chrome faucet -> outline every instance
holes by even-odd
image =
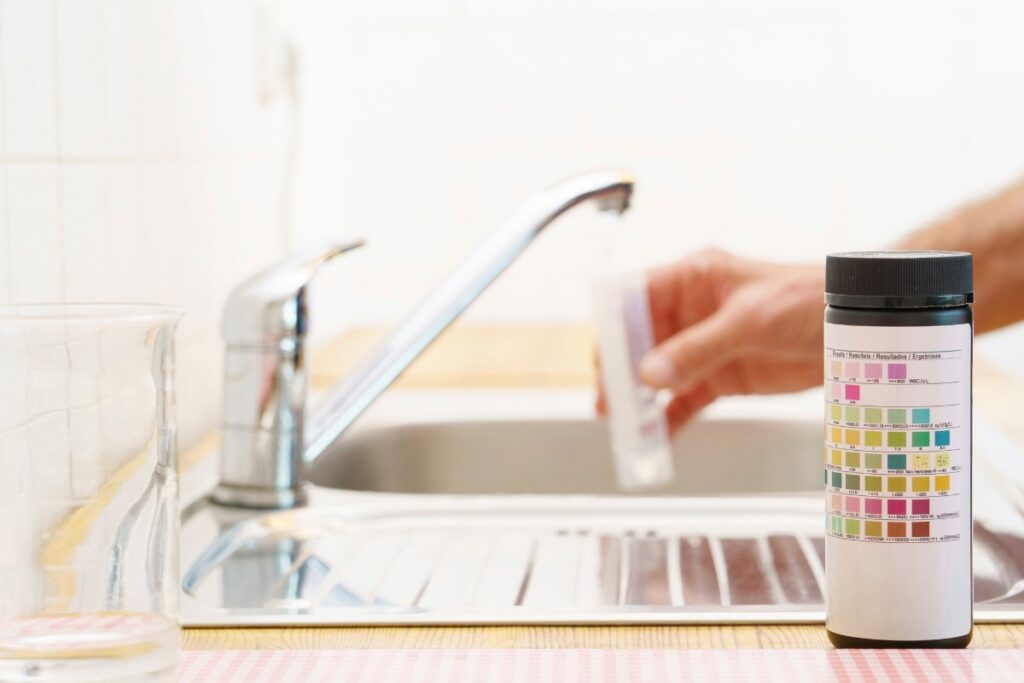
[[[231,293],[223,315],[222,332],[226,343],[224,415],[222,429],[220,482],[213,494],[213,501],[226,505],[261,508],[289,508],[305,502],[303,469],[317,460],[438,335],[508,267],[546,226],[572,207],[592,199],[602,211],[620,215],[628,208],[634,184],[630,174],[620,171],[595,171],[565,180],[530,199],[518,213],[420,303],[383,341],[325,396],[307,418],[305,407],[308,366],[305,356],[307,286],[320,265],[362,243],[331,245],[291,257],[249,278]]]

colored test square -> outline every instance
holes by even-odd
[[[864,489],[868,492],[881,492],[882,489],[881,476],[864,476]]]
[[[906,499],[891,499],[887,501],[887,514],[895,516],[902,516],[907,514]]]
[[[893,448],[899,448],[906,447],[906,432],[887,432],[887,446]]]
[[[849,535],[859,535],[860,527],[860,521],[857,519],[849,519],[849,518],[845,520],[845,533]]]
[[[906,526],[906,522],[889,522],[887,525],[887,536],[893,538],[905,538],[907,534]]]
[[[864,408],[864,422],[870,424],[882,424],[882,412],[880,408]]]
[[[837,382],[832,382],[831,394],[833,399],[839,399],[841,396],[841,385]]]
[[[857,474],[845,474],[845,488],[851,490],[860,490],[860,476]]]
[[[865,514],[870,515],[882,515],[882,498],[866,498],[864,502]]]
[[[866,469],[881,469],[882,465],[882,454],[878,453],[868,453],[864,454],[865,464]]]
[[[848,514],[860,514],[860,499],[854,496],[848,496],[845,500],[845,509]]]
[[[936,469],[942,469],[950,467],[950,453],[937,453],[935,456],[935,465]]]
[[[853,379],[857,378],[860,374],[860,364],[856,362],[848,362],[846,365],[846,373],[849,378]]]
[[[841,406],[838,404],[831,404],[830,409],[831,419],[837,422],[841,420],[842,410]]]
[[[849,468],[859,468],[860,466],[861,457],[860,453],[856,452],[847,452],[845,460],[845,466]]]
[[[950,489],[950,475],[939,475],[934,478],[935,480],[935,490],[938,492],[948,492]]]
[[[858,406],[847,406],[845,409],[845,421],[851,423],[858,423],[860,410]]]
[[[950,446],[950,431],[948,430],[935,431],[935,446],[937,447]]]
[[[831,519],[832,527],[832,531],[837,534],[841,533],[841,528],[842,521],[840,517],[834,516]]]
[[[893,425],[898,424],[902,425],[907,423],[906,416],[906,410],[901,408],[892,408],[887,410],[887,422]]]
[[[897,454],[887,454],[887,469],[901,471],[906,470],[906,455],[902,453]]]
[[[834,494],[830,496],[830,509],[835,512],[841,511],[842,503],[842,498],[839,494]]]
[[[853,384],[845,384],[845,391],[844,395],[846,400],[850,400],[855,401],[860,400],[860,386]]]
[[[928,538],[930,535],[930,522],[926,521],[920,522],[912,522],[911,526],[912,530],[912,538]]]
[[[842,430],[838,427],[831,427],[831,440],[833,443],[837,443],[841,442],[842,438]]]
[[[831,361],[831,375],[834,377],[839,377],[841,374],[841,361]]]
[[[887,485],[887,491],[891,493],[906,493],[906,478],[901,476],[893,476],[888,478]]]
[[[841,450],[835,449],[831,451],[831,464],[837,467],[842,466],[843,458],[843,454]]]
[[[889,363],[887,367],[887,375],[889,380],[906,380],[907,376],[907,365],[904,363]]]
[[[878,538],[882,536],[882,521],[865,521],[865,537]]]
[[[926,498],[916,499],[912,501],[912,515],[926,515],[930,514],[930,499]]]
[[[845,443],[850,446],[857,446],[861,445],[861,432],[858,430],[847,429],[845,432]]]
[[[914,454],[912,457],[912,470],[925,470],[930,468],[930,455],[926,453]]]
[[[871,447],[882,447],[882,432],[878,431],[868,431],[864,433],[864,445]]]
[[[930,432],[922,431],[924,432],[912,432],[912,447],[926,447],[930,446]]]
[[[831,486],[834,488],[842,488],[842,474],[838,472],[831,472]]]
[[[868,379],[881,379],[882,375],[882,365],[879,363],[866,363],[864,367],[864,376]]]
[[[930,477],[924,476],[919,477],[912,477],[912,491],[915,493],[922,493],[930,491]]]
[[[930,408],[914,408],[912,411],[912,422],[915,424],[928,424],[930,421]]]

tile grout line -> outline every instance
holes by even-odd
[[[4,264],[8,294],[8,299],[5,303],[10,304],[14,303],[14,282],[12,262],[13,240],[10,222],[10,203],[9,178],[7,158],[7,138],[6,131],[7,117],[5,109],[0,136],[2,143],[3,166],[4,202],[4,213],[3,218],[5,230],[6,251]],[[6,74],[7,58],[3,53],[6,45],[6,23],[3,16],[4,0],[0,0],[0,96],[6,105]]]
[[[67,280],[66,228],[65,223],[66,213],[64,203],[63,171],[61,160],[62,155],[61,126],[60,67],[59,22],[57,0],[50,0],[51,16],[51,27],[53,42],[53,87],[54,109],[55,153],[56,160],[55,169],[55,186],[57,202],[57,231],[59,258],[59,281],[61,301],[66,303],[68,299]]]

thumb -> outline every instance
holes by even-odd
[[[737,307],[727,305],[708,317],[682,330],[656,347],[643,358],[640,367],[641,379],[654,388],[676,388],[696,383],[736,357],[748,342],[751,331],[744,317]]]

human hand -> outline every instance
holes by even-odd
[[[782,264],[751,260],[712,248],[648,272],[648,294],[656,347],[644,358],[640,370],[642,379],[654,388],[671,390],[673,396],[666,409],[670,428],[675,431],[717,398],[724,395],[777,393],[805,389],[822,382],[823,309],[824,271],[823,266]],[[600,415],[606,411],[603,389],[599,385],[596,408]]]

